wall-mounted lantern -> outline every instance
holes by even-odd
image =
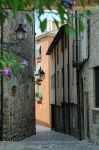
[[[22,24],[19,24],[19,25],[16,30],[15,33],[16,31],[16,35],[17,39],[21,41],[22,40],[26,39],[27,37],[27,33],[23,27]]]

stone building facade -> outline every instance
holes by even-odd
[[[99,53],[98,55],[99,51],[98,49],[99,45],[98,39],[99,33],[98,29],[99,27],[99,12],[95,10],[90,12],[92,13],[91,19],[85,19],[83,20],[85,24],[85,29],[83,33],[77,34],[79,33],[78,21],[76,17],[73,21],[73,27],[75,28],[76,32],[76,37],[73,41],[72,48],[73,46],[73,67],[76,68],[77,74],[77,95],[80,108],[79,111],[80,116],[79,125],[81,133],[81,139],[87,139],[91,141],[92,142],[99,143],[99,98],[98,90],[99,82]],[[76,14],[76,15],[80,12],[75,12]]]
[[[5,78],[3,83],[4,87],[4,91],[3,106],[3,140],[19,141],[34,134],[35,134],[35,110],[34,91],[34,64],[34,27],[31,26],[26,20],[25,13],[29,13],[28,14],[33,16],[34,19],[33,12],[31,11],[27,12],[21,11],[17,14],[16,18],[13,18],[11,13],[12,12],[8,11],[8,17],[4,25],[4,30],[3,35],[4,33],[4,39],[5,47],[10,50],[11,50],[15,53],[16,57],[20,58],[21,61],[26,60],[28,64],[24,69],[20,69],[17,74],[12,80],[6,81],[6,79]],[[19,24],[22,24],[27,33],[27,38],[24,40],[20,42],[16,39],[16,35],[15,31]],[[10,45],[6,43],[18,43],[16,44]]]
[[[86,55],[86,59],[81,66],[79,71],[80,75],[80,82],[82,77],[82,85],[80,85],[80,89],[82,97],[83,97],[84,112],[84,137],[88,139],[89,139],[94,142],[99,143],[99,94],[98,96],[99,90],[99,73],[98,69],[99,63],[99,29],[98,31],[99,25],[99,12],[94,10],[93,12],[92,10],[92,15],[90,20],[87,20],[87,25],[86,23],[87,28],[87,32],[86,33],[87,37],[87,41],[83,41],[85,42],[82,44],[86,45],[86,50],[85,47],[82,47],[82,51],[86,51],[87,57]]]
[[[73,22],[73,26],[75,29],[76,33],[76,37],[72,40],[68,35],[67,39],[64,35],[65,35],[64,27],[61,27],[51,44],[51,45],[48,50],[47,54],[50,55],[50,79],[51,87],[50,85],[51,91],[51,110],[53,115],[51,115],[52,119],[52,128],[53,128],[57,131],[68,133],[77,137],[80,139],[86,139],[99,144],[99,87],[99,49],[99,30],[98,32],[99,24],[99,12],[97,11],[92,11],[92,14],[91,19],[85,19],[83,20],[85,24],[85,28],[84,32],[79,34],[79,29],[77,17],[74,18]],[[66,48],[64,47],[65,43],[67,45]],[[78,12],[75,12],[76,16]]]
[[[72,49],[72,45],[73,41],[70,39],[68,37],[65,33],[65,26],[62,26],[59,30],[51,44],[47,52],[47,55],[50,55],[50,98],[51,116],[51,128],[55,130],[56,131],[62,132],[64,133],[73,135],[79,138],[79,133],[78,120],[79,120],[78,116],[78,112],[77,107],[78,109],[77,94],[76,75],[76,70],[72,65],[72,54],[73,56]]]

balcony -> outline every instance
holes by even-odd
[[[35,79],[35,83],[39,83],[43,81],[41,77],[40,76],[36,76]]]
[[[73,66],[74,68],[79,67],[81,67],[82,66],[84,62],[78,61],[72,61]]]

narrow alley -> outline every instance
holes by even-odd
[[[56,132],[47,127],[38,125],[36,126],[37,134],[32,136],[33,137],[27,138],[23,141],[28,141],[26,142],[30,141],[32,142],[35,141],[78,141],[75,137],[67,135],[62,133]]]
[[[38,124],[37,129],[37,134],[20,142],[9,142],[3,141],[5,142],[0,142],[0,150],[99,150],[99,146],[98,145],[94,145],[89,143],[85,141],[79,141],[75,138],[71,136],[61,133],[55,132],[46,127],[40,126]]]
[[[1,0],[0,5],[0,150],[99,150],[99,9],[99,3],[94,1],[99,1],[99,0],[29,0],[11,0]]]

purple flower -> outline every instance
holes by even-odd
[[[70,10],[74,10],[73,9],[76,4],[76,1],[72,1],[74,2],[67,0],[63,2],[64,7],[66,7],[70,9]]]
[[[11,79],[13,79],[13,75],[11,69],[9,73],[8,72],[8,77]]]
[[[13,75],[11,69],[9,67],[5,67],[7,68],[3,69],[2,74],[4,77],[8,76],[11,80],[13,77]]]
[[[3,77],[4,76],[7,76],[9,71],[9,67],[6,67],[2,72]]]

